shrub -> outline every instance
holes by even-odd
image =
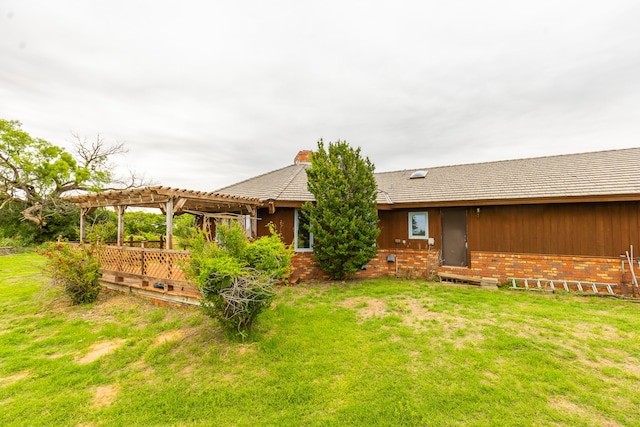
[[[27,247],[27,243],[24,241],[22,237],[18,235],[12,238],[6,237],[0,237],[0,247],[21,248]]]
[[[244,257],[247,262],[251,267],[261,271],[268,272],[274,279],[286,282],[291,274],[291,262],[294,255],[293,247],[287,247],[282,241],[281,237],[276,233],[274,225],[271,222],[268,226],[271,235],[262,237],[251,243],[245,248]]]
[[[240,274],[230,274],[210,272],[208,283],[200,287],[203,297],[202,306],[206,314],[218,320],[225,331],[231,334],[242,338],[246,337],[257,315],[269,307],[275,295],[274,285],[275,281],[272,277],[259,271],[248,268],[244,268]]]
[[[87,245],[75,245],[67,243],[51,243],[42,245],[37,251],[48,259],[43,269],[51,276],[53,284],[61,287],[71,300],[72,304],[81,304],[93,302],[97,299],[100,289],[99,279],[100,275],[100,263],[94,255],[95,247]]]
[[[274,286],[277,281],[287,281],[294,249],[284,245],[272,226],[270,228],[271,234],[249,243],[238,223],[230,225],[222,224],[217,227],[217,235],[219,242],[209,242],[201,231],[190,243],[191,258],[185,270],[190,278],[195,281],[203,297],[201,303],[205,313],[218,320],[225,331],[233,336],[245,339],[257,315],[270,306],[275,294]]]

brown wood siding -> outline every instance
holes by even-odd
[[[632,244],[640,255],[640,202],[615,202],[610,203],[557,204],[506,206],[484,206],[478,214],[475,208],[469,208],[468,223],[468,233],[469,250],[475,251],[598,256],[617,256],[624,253]]]
[[[291,208],[277,208],[274,214],[269,214],[268,209],[264,208],[258,209],[258,216],[260,219],[258,222],[257,236],[261,237],[269,234],[268,224],[273,223],[277,232],[281,234],[285,243],[288,244],[292,244],[294,239],[295,209]]]
[[[405,240],[406,244],[397,246],[400,248],[413,249],[423,249],[427,248],[427,241],[423,239],[409,239],[409,233],[408,216],[409,212],[428,212],[429,236],[435,238],[435,244],[434,248],[440,248],[441,225],[439,209],[425,209],[421,209],[382,211],[378,211],[379,222],[378,225],[381,230],[380,234],[377,240],[377,244],[380,249],[391,249],[396,248],[395,239]]]
[[[608,203],[552,204],[505,206],[481,206],[479,214],[476,207],[469,207],[467,217],[468,246],[470,251],[525,253],[561,255],[606,256],[616,257],[628,250],[630,245],[634,245],[634,253],[640,255],[640,202],[614,202]],[[435,249],[441,249],[441,220],[439,208],[417,209],[384,210],[378,211],[380,232],[377,242],[379,249],[392,249],[396,247],[395,239],[406,240],[406,245],[398,246],[408,249],[424,249],[428,246],[425,240],[408,238],[408,212],[428,211],[429,236],[435,238]],[[294,234],[294,208],[278,208],[274,214],[269,214],[267,209],[259,209],[258,236],[268,235],[267,223],[274,222],[277,231],[282,234],[286,243],[293,243]]]

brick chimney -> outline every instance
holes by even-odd
[[[311,156],[313,152],[314,151],[308,150],[301,150],[296,156],[294,160],[294,164],[307,163],[311,163]]]

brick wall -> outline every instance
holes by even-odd
[[[472,251],[470,255],[471,261],[469,268],[439,266],[439,251],[433,251],[406,249],[397,249],[397,275],[395,260],[388,260],[388,256],[396,256],[395,250],[380,250],[377,256],[367,264],[366,269],[358,272],[354,277],[363,278],[394,276],[409,278],[433,278],[439,271],[471,276],[495,278],[502,282],[511,277],[610,283],[615,284],[629,284],[632,280],[628,267],[623,277],[620,258],[598,257],[500,253]],[[327,277],[321,270],[313,266],[313,255],[309,252],[297,252],[293,261],[293,279],[306,280],[326,279]],[[640,278],[640,268],[636,268],[636,274]]]
[[[552,280],[566,280],[611,283],[623,283],[632,281],[628,268],[623,278],[620,258],[577,256],[499,253],[472,251],[470,268],[460,268],[441,266],[438,271],[470,275],[480,277],[492,277],[504,282],[508,277],[529,278],[536,278]]]
[[[396,272],[396,250],[380,250],[375,258],[367,264],[365,269],[361,270],[355,274],[355,278],[367,278],[393,276],[408,278],[424,278],[436,276],[439,257],[438,251],[415,250],[411,249],[398,249],[397,254],[397,275]],[[293,260],[293,267],[292,280],[296,281],[317,280],[329,278],[319,268],[314,266],[313,254],[310,252],[297,252]]]
[[[474,251],[470,253],[471,262],[469,268],[439,266],[439,252],[409,249],[397,249],[397,273],[396,275],[396,262],[387,257],[396,255],[395,250],[381,250],[374,259],[367,264],[366,269],[356,273],[355,278],[367,278],[393,276],[408,278],[433,278],[438,273],[447,272],[466,276],[495,278],[504,283],[509,277],[542,279],[609,283],[618,285],[614,291],[624,295],[632,295],[635,291],[628,265],[623,276],[621,258],[570,256],[500,253]],[[313,266],[313,255],[309,252],[297,252],[294,258],[292,280],[297,281],[319,280],[329,278],[318,268]],[[636,262],[636,275],[640,280],[640,268]]]

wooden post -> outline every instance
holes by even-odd
[[[81,208],[80,213],[80,235],[79,237],[80,243],[84,243],[86,239],[86,217],[88,210],[87,208]]]
[[[117,246],[123,246],[124,242],[124,211],[126,210],[126,206],[117,206],[115,207],[118,217],[118,227]]]
[[[166,204],[166,238],[167,236],[166,245],[166,249],[168,250],[172,249],[172,239],[173,231],[172,233],[173,221],[173,199],[170,198]]]
[[[254,208],[250,206],[248,206],[249,216],[250,214],[251,233],[250,238],[253,238],[252,239],[257,237],[257,226],[258,228],[257,221],[258,221],[257,214],[257,208]]]

